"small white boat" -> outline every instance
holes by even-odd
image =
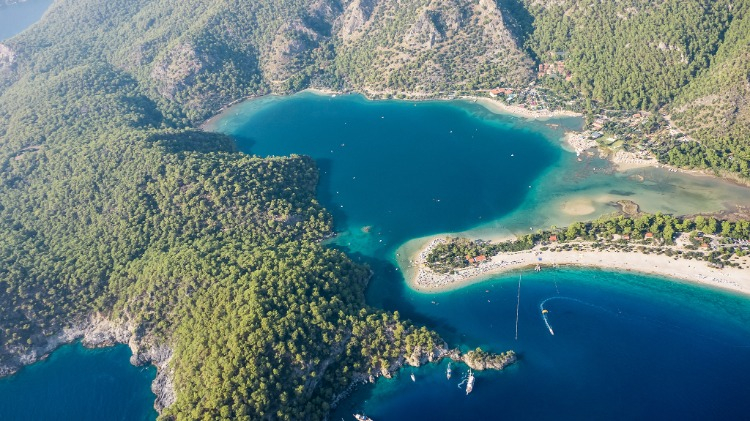
[[[411,380],[415,382],[416,380],[414,373],[411,373],[410,378],[411,376]]]
[[[451,364],[449,363],[448,365],[446,375],[447,373],[447,379],[450,379],[452,374]]]

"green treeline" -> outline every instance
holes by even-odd
[[[444,343],[436,334],[400,319],[399,315],[366,307],[363,294],[371,272],[341,253],[321,246],[319,241],[331,235],[332,218],[314,198],[319,174],[310,157],[260,158],[238,153],[231,139],[190,127],[233,99],[269,91],[257,64],[289,15],[307,16],[306,2],[185,2],[72,0],[57,2],[42,24],[5,43],[15,54],[13,61],[0,59],[0,361],[0,366],[17,367],[22,354],[45,345],[63,329],[96,313],[126,324],[142,347],[171,347],[176,400],[162,415],[168,419],[323,419],[334,397],[355,380],[387,370],[403,356],[423,357]]]
[[[323,418],[333,397],[359,376],[379,373],[403,355],[426,353],[443,342],[433,333],[364,304],[364,290],[370,272],[339,252],[322,247],[319,241],[331,235],[332,219],[314,198],[318,175],[313,160],[298,156],[262,159],[237,153],[232,139],[194,128],[226,104],[250,96],[294,91],[311,85],[392,93],[417,91],[435,95],[500,86],[526,87],[533,76],[533,63],[563,58],[573,74],[572,84],[557,84],[566,95],[622,108],[656,108],[675,99],[674,118],[700,142],[665,143],[661,159],[681,165],[717,168],[747,174],[747,114],[737,90],[745,81],[747,43],[746,2],[712,1],[549,2],[432,2],[421,0],[346,3],[296,0],[185,0],[59,0],[39,24],[0,45],[0,366],[17,367],[22,354],[47,344],[62,329],[95,313],[127,323],[139,343],[171,346],[177,400],[164,414],[179,419]],[[647,221],[615,222],[613,228],[641,233],[645,226],[661,238],[685,228],[663,215]],[[453,254],[490,254],[484,247],[529,248],[540,239],[533,235],[505,245],[456,245]],[[747,238],[745,225],[727,227],[732,237]],[[708,220],[704,232],[724,232],[724,224]],[[572,234],[594,229],[585,224]]]
[[[564,60],[566,69],[573,73],[571,82],[587,109],[648,110],[671,116],[674,123],[691,137],[665,135],[647,147],[664,163],[680,167],[704,169],[750,177],[750,107],[744,106],[750,91],[747,84],[747,75],[750,70],[750,21],[748,1],[712,0],[607,1],[589,0],[569,0],[558,2],[537,2],[528,0],[527,5],[534,18],[527,45],[539,62]],[[570,95],[565,85],[557,87],[563,96]]]
[[[672,99],[682,87],[699,72],[709,67],[711,58],[715,52],[731,19],[727,0],[664,0],[656,1],[636,0],[624,2],[589,0],[570,0],[541,6],[530,6],[535,17],[533,34],[529,43],[535,54],[542,60],[565,59],[567,68],[573,73],[573,82],[584,97],[621,109],[657,109]]]
[[[488,257],[501,253],[529,250],[540,244],[561,243],[574,241],[611,242],[615,239],[623,245],[632,241],[636,244],[645,240],[651,241],[651,238],[666,245],[673,245],[675,237],[680,233],[689,233],[696,246],[701,244],[703,236],[719,236],[717,251],[708,257],[713,260],[720,256],[726,261],[733,255],[745,255],[750,244],[740,245],[739,241],[750,241],[750,221],[744,220],[735,221],[721,220],[711,217],[698,216],[691,218],[684,218],[658,213],[656,214],[644,214],[637,217],[618,216],[601,218],[590,222],[577,222],[565,228],[554,228],[523,235],[514,240],[495,243],[479,240],[473,241],[463,238],[452,238],[435,246],[427,256],[426,263],[434,271],[444,273],[471,266],[474,262],[469,262],[467,257],[474,258],[481,255]]]

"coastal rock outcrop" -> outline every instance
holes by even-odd
[[[469,351],[461,356],[461,360],[472,369],[477,370],[486,370],[488,369],[501,370],[517,361],[517,357],[514,351],[511,350],[504,353],[498,354],[489,353],[478,348],[472,351]]]
[[[157,375],[152,384],[152,390],[157,397],[154,406],[159,411],[175,402],[175,395],[169,363],[172,356],[172,350],[166,344],[158,344],[150,338],[141,337],[135,333],[133,328],[128,323],[111,320],[100,314],[93,314],[86,318],[72,323],[57,334],[49,336],[45,343],[22,352],[18,349],[5,349],[0,358],[0,377],[10,375],[18,371],[22,367],[44,359],[53,351],[63,345],[80,339],[82,344],[89,348],[93,348],[113,346],[117,344],[126,344],[130,347],[133,354],[130,360],[131,364],[139,366],[150,364],[157,367]]]
[[[16,53],[9,47],[1,43],[0,44],[0,76],[7,72],[11,71],[16,61]]]

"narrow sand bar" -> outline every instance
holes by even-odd
[[[424,264],[426,257],[434,246],[446,240],[436,237],[422,249],[414,261],[416,268],[406,280],[412,289],[425,292],[435,292],[455,289],[487,279],[491,276],[511,271],[532,270],[538,265],[542,271],[552,267],[567,266],[593,267],[608,270],[632,272],[657,275],[730,290],[750,296],[750,269],[727,267],[720,269],[710,267],[708,262],[671,257],[661,254],[648,254],[636,252],[589,250],[584,242],[580,244],[586,249],[581,251],[551,250],[542,251],[540,245],[528,251],[501,253],[478,265],[456,271],[454,274],[443,274],[434,272]],[[746,256],[736,261],[744,268],[750,264],[750,256]]]

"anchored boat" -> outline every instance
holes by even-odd
[[[447,373],[447,379],[450,379],[451,377],[452,371],[450,361],[448,364],[446,375]]]
[[[467,395],[472,392],[474,386],[475,378],[471,370],[472,369],[469,369],[466,389],[466,393]]]
[[[365,416],[367,415],[361,414],[353,414],[354,418],[358,420],[359,421],[373,421],[372,418]]]

